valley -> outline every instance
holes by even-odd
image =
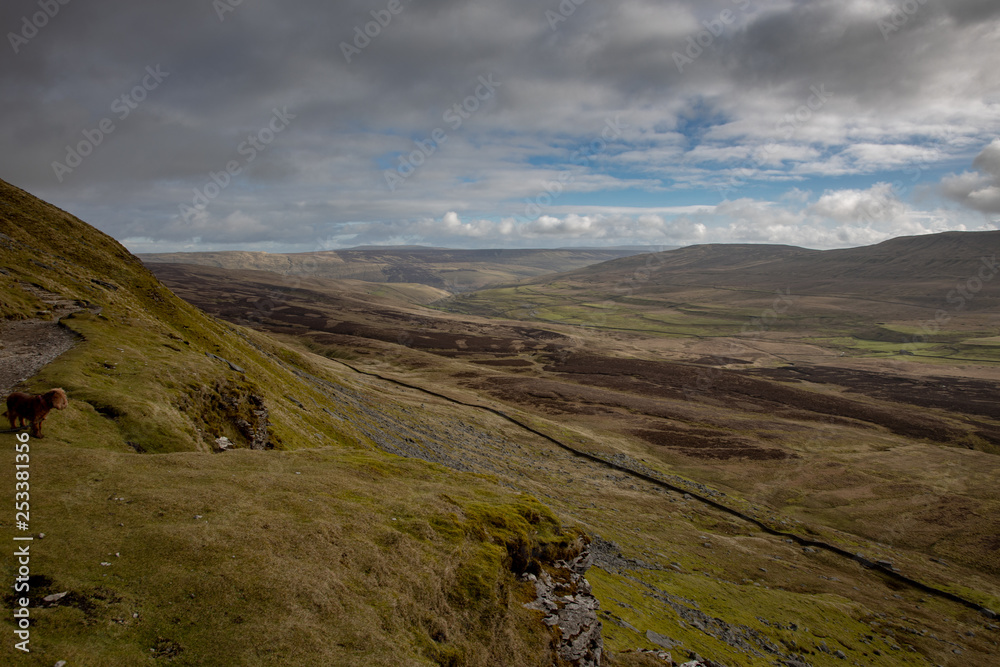
[[[238,252],[145,254],[140,257],[146,264],[168,263],[186,263],[232,270],[262,270],[289,276],[395,284],[417,284],[451,293],[470,291],[497,284],[580,268],[605,261],[642,253],[646,248],[523,249],[462,250],[413,246],[381,247],[374,246],[340,250],[290,254],[255,252]]]
[[[945,311],[948,293],[963,276],[976,275],[987,239],[942,239],[952,257],[942,264],[920,259],[920,280],[897,280],[878,250],[860,249],[861,260],[836,256],[822,274],[813,251],[785,250],[709,247],[632,257],[556,275],[420,303],[401,294],[377,301],[352,284],[263,272],[228,272],[203,266],[161,263],[150,266],[174,292],[210,313],[262,331],[324,358],[336,367],[461,408],[480,406],[494,422],[492,429],[522,446],[484,452],[475,437],[450,453],[406,446],[389,451],[497,476],[515,488],[526,488],[620,553],[596,562],[588,575],[602,604],[607,649],[615,654],[639,647],[656,648],[644,632],[676,638],[686,623],[661,623],[676,611],[674,594],[701,604],[725,600],[718,617],[783,640],[788,664],[838,664],[836,652],[773,631],[799,622],[774,611],[795,600],[796,613],[830,598],[856,605],[835,623],[920,618],[920,628],[943,627],[924,614],[955,619],[944,627],[991,623],[976,607],[995,609],[1000,598],[996,475],[1000,425],[994,400],[1000,377],[990,338],[996,335],[996,288],[984,281],[960,311]],[[913,648],[866,650],[861,632],[860,664],[922,664],[920,656],[937,664],[977,664],[964,643],[907,642]],[[753,651],[736,643],[700,643],[716,633],[699,631],[682,645],[710,647],[721,664],[755,664]],[[972,603],[962,611],[938,596],[893,579],[893,573]],[[909,250],[889,249],[893,256],[929,254],[924,238]],[[806,545],[812,540],[858,556],[852,559]],[[753,598],[757,616],[742,617],[739,601]],[[802,274],[800,254],[810,262],[809,282],[789,280]],[[869,265],[866,273],[850,268],[851,261]]]

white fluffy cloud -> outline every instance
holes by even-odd
[[[809,210],[817,215],[829,218],[843,224],[870,222],[894,221],[908,213],[908,207],[898,199],[891,183],[878,183],[866,190],[851,189],[825,192]]]
[[[958,175],[951,175],[944,178],[941,183],[942,190],[946,196],[972,209],[985,213],[1000,213],[1000,138],[993,140],[972,162],[977,171],[967,171]]]
[[[818,248],[832,248],[871,244],[897,236],[998,228],[1000,224],[985,224],[972,213],[957,216],[948,210],[918,211],[897,200],[890,185],[882,183],[867,190],[830,190],[814,199],[800,191],[778,203],[747,198],[723,202],[717,205],[668,210],[647,209],[594,209],[584,213],[549,213],[531,221],[523,218],[464,218],[452,211],[436,219],[393,223],[388,239],[382,226],[369,223],[345,225],[341,232],[354,244],[404,244],[418,241],[441,246],[446,240],[461,246],[493,247],[556,247],[614,245],[676,246],[703,243],[776,243]]]

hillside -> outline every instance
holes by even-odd
[[[143,451],[209,451],[212,443],[209,433],[221,429],[236,442],[246,442],[246,435],[234,433],[224,414],[234,395],[259,396],[268,407],[270,445],[288,449],[313,444],[315,440],[289,425],[304,420],[309,432],[318,432],[331,442],[347,442],[350,437],[311,415],[304,415],[284,394],[299,394],[309,400],[303,383],[278,364],[295,358],[293,354],[204,315],[173,295],[142,264],[115,241],[73,217],[3,183],[0,240],[3,244],[2,315],[5,320],[52,319],[51,303],[61,302],[63,311],[70,311],[57,323],[83,342],[59,359],[59,379],[43,374],[36,382],[61,384],[77,399],[63,422],[81,437],[108,445],[126,446]],[[246,405],[232,406],[233,415],[248,410]],[[244,370],[235,372],[226,359]]]
[[[531,285],[548,286],[555,284],[586,282],[590,288],[608,291],[626,284],[637,295],[669,294],[685,287],[711,286],[715,288],[773,290],[777,286],[787,286],[797,294],[815,297],[852,295],[862,297],[889,296],[922,306],[931,299],[942,300],[944,295],[929,292],[953,289],[959,279],[977,277],[981,265],[996,273],[995,264],[982,265],[983,259],[990,260],[1000,248],[1000,231],[983,232],[954,232],[893,239],[871,246],[822,251],[786,246],[739,244],[698,245],[645,256],[624,258],[530,281]],[[969,300],[969,307],[979,310],[998,305],[991,294],[989,300]]]
[[[255,270],[276,272],[283,275],[387,283],[417,283],[454,293],[470,291],[490,285],[511,283],[545,274],[563,272],[613,259],[646,252],[640,248],[524,250],[497,249],[469,250],[415,247],[361,247],[350,249],[290,254],[255,252],[221,252],[144,254],[139,257],[148,264],[164,263],[197,265],[236,270]]]
[[[30,568],[30,654],[21,654],[9,641],[2,650],[4,664],[134,665],[163,660],[179,664],[538,664],[552,660],[558,641],[540,613],[521,606],[535,597],[534,587],[514,577],[526,568],[545,567],[582,549],[582,538],[533,497],[501,487],[493,480],[384,452],[404,448],[427,418],[458,424],[453,408],[437,405],[417,419],[410,398],[394,398],[261,335],[211,318],[174,296],[117,242],[77,219],[0,180],[0,288],[5,362],[13,360],[11,332],[28,325],[66,330],[76,343],[18,388],[39,392],[62,385],[70,397],[68,409],[50,414],[43,439],[30,441],[30,533],[15,530],[12,513],[0,521],[5,539],[32,534]],[[421,441],[439,449],[457,438],[454,425],[423,433]],[[0,560],[4,579],[13,582],[18,562],[10,557]],[[14,498],[14,474],[0,482],[3,497]],[[15,434],[2,435],[12,463]],[[230,451],[218,451],[219,436],[230,438]],[[474,415],[461,421],[486,431]],[[4,603],[11,609],[18,598],[8,592]],[[9,614],[3,625],[12,637]]]
[[[486,289],[437,302],[436,307],[458,313],[572,324],[579,326],[660,336],[719,336],[784,334],[788,340],[819,344],[853,356],[866,354],[882,358],[909,356],[974,361],[998,361],[994,314],[1000,306],[1000,280],[992,280],[1000,269],[993,259],[1000,248],[1000,232],[955,232],[897,239],[866,247],[821,251],[784,246],[752,245],[703,245],[616,260],[511,286]]]

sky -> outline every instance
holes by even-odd
[[[1000,229],[1000,4],[994,0],[396,0],[170,0],[5,0],[0,8],[0,94],[0,177],[75,214],[138,252],[217,250],[310,251],[366,245],[425,245],[462,248],[669,246],[703,243],[781,243],[816,248],[859,246],[898,236],[948,231]]]

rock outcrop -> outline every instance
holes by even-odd
[[[591,563],[590,549],[585,549],[571,561],[556,561],[553,566],[545,568],[537,577],[531,573],[523,575],[523,579],[534,583],[537,595],[536,600],[524,606],[546,613],[543,622],[552,627],[559,633],[557,653],[561,659],[578,667],[600,667],[603,649],[602,624],[597,615],[600,602],[593,596],[590,585],[584,576]]]
[[[276,445],[270,429],[269,411],[262,396],[256,386],[244,379],[229,378],[219,380],[213,385],[197,387],[179,401],[179,409],[190,414],[202,424],[200,429],[209,445],[214,451],[225,451],[236,448],[259,450],[271,449]]]

